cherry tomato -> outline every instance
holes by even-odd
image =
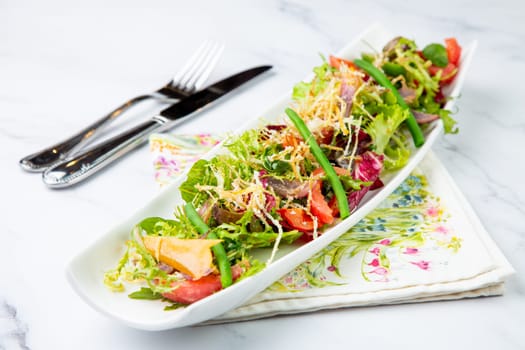
[[[461,50],[462,50],[457,41],[455,38],[449,38],[445,39],[445,44],[447,52],[448,60],[455,65],[458,66],[459,64],[460,59],[461,55]]]
[[[429,67],[429,72],[432,76],[436,75],[439,71],[442,71],[440,82],[441,85],[446,85],[452,82],[454,79],[457,73],[457,66],[449,61],[449,64],[445,67],[444,68],[435,66],[433,65]]]
[[[341,64],[344,64],[349,68],[353,70],[356,70],[357,68],[353,62],[345,59],[340,58],[330,55],[329,57],[329,61],[330,65],[336,69],[340,69]]]

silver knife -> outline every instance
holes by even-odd
[[[262,73],[272,68],[271,66],[260,66],[239,73],[213,84],[165,109],[151,119],[88,150],[83,153],[76,155],[52,166],[43,173],[43,182],[51,188],[60,188],[67,187],[80,182],[144,142],[150,133],[166,131],[195,114],[229,92]]]

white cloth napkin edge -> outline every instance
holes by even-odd
[[[306,313],[328,310],[362,307],[394,305],[436,301],[449,301],[461,299],[504,295],[504,283],[501,282],[488,285],[482,288],[454,293],[443,293],[424,295],[415,299],[413,296],[378,300],[371,302],[367,300],[355,301],[351,304],[347,303],[346,301],[338,302],[331,300],[325,303],[319,303],[316,305],[311,305],[307,308],[300,308],[296,307],[303,301],[295,299],[295,302],[287,308],[280,306],[277,309],[275,304],[283,301],[277,299],[267,312],[262,312],[259,310],[255,313],[249,310],[245,313],[229,317],[227,314],[201,324],[204,325],[225,323],[254,320],[278,316],[292,315]]]

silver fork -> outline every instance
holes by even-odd
[[[224,49],[223,45],[209,41],[205,41],[197,50],[184,65],[180,71],[176,73],[172,80],[154,92],[134,97],[78,133],[59,143],[40,151],[27,156],[20,160],[20,165],[24,170],[32,172],[40,172],[45,170],[54,164],[74,154],[87,145],[97,135],[125,111],[138,104],[144,101],[152,99],[168,103],[172,103],[179,99],[185,98],[201,88],[216,65]]]

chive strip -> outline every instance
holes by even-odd
[[[309,146],[312,153],[323,169],[334,191],[340,212],[341,219],[344,219],[350,215],[347,197],[342,184],[334,169],[316,141],[314,137],[300,116],[293,110],[289,108],[286,108],[285,112],[291,120]]]
[[[412,112],[399,92],[387,77],[377,68],[372,64],[362,59],[355,59],[354,62],[356,65],[368,73],[378,83],[384,87],[390,90],[395,96],[397,100],[398,104],[405,108],[409,111],[409,117],[405,121],[406,124],[412,136],[415,146],[418,147],[422,146],[424,144],[425,140],[424,136]]]
[[[232,278],[232,273],[228,258],[227,257],[226,252],[222,243],[218,243],[211,248],[213,252],[217,262],[219,268],[222,287],[225,288],[231,285],[233,281]],[[207,234],[207,239],[217,239],[217,237],[214,233],[210,232],[210,229],[207,224],[203,221],[195,209],[192,203],[187,203],[184,207],[185,214],[201,235]]]

